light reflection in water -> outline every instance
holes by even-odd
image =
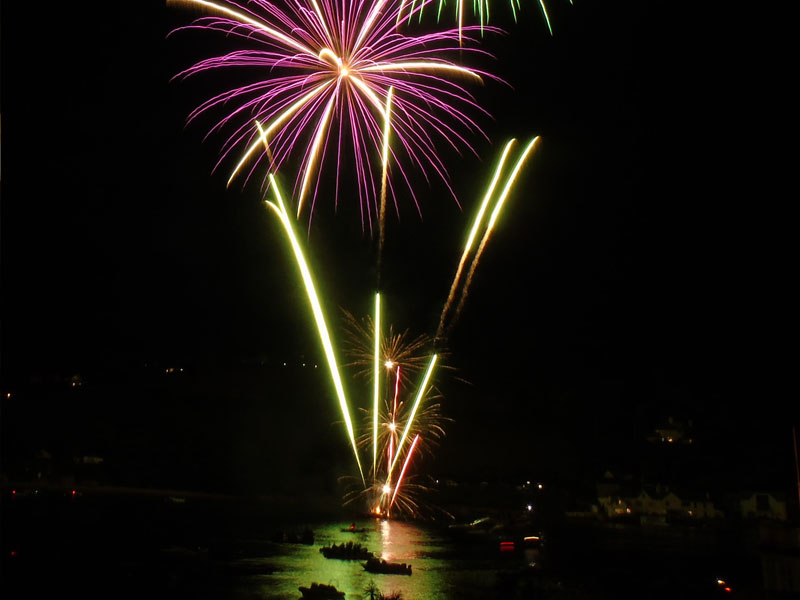
[[[392,556],[389,547],[392,543],[391,538],[390,526],[389,521],[384,519],[380,524],[381,537],[382,547],[381,558],[388,561],[392,560]]]
[[[415,559],[420,557],[419,549],[425,542],[426,535],[416,526],[401,522],[384,519],[380,521],[381,547],[380,559],[395,562],[409,562],[409,559]]]
[[[356,524],[356,532],[347,531],[349,524],[337,523],[320,524],[314,527],[315,539],[313,546],[293,545],[289,544],[281,545],[280,554],[267,560],[275,567],[275,573],[258,577],[258,596],[267,600],[300,598],[299,586],[309,586],[313,582],[332,584],[345,593],[347,599],[364,598],[364,591],[372,581],[383,594],[401,592],[403,600],[423,600],[431,598],[493,598],[498,564],[495,557],[460,557],[459,548],[433,531],[415,524],[396,521],[370,519]],[[319,551],[319,547],[345,543],[349,541],[360,544],[385,560],[413,565],[412,576],[374,574],[363,570],[363,560],[348,560],[326,559]],[[464,590],[468,595],[462,596]]]

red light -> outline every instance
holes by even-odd
[[[14,550],[13,549],[10,553],[11,556],[16,556],[17,554],[18,553]]]
[[[12,495],[16,495],[16,490],[12,490]]]
[[[724,589],[726,592],[731,592],[732,590],[731,588],[726,586]]]
[[[71,494],[73,495],[71,496],[75,496],[76,494],[76,490],[72,490]]]

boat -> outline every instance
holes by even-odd
[[[334,543],[330,546],[320,548],[320,552],[327,558],[332,558],[346,560],[356,560],[369,559],[373,557],[373,553],[358,543],[348,542],[340,545]]]
[[[369,559],[362,565],[365,570],[372,573],[390,574],[411,575],[412,573],[412,566],[405,563],[396,563],[373,557]]]
[[[309,586],[311,587],[300,586],[299,589],[302,594],[302,598],[316,600],[334,600],[343,599],[345,596],[345,592],[337,590],[333,585],[322,584],[314,582]]]

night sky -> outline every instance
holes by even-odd
[[[510,85],[488,82],[475,95],[493,116],[480,122],[490,140],[471,139],[480,158],[441,150],[462,209],[439,183],[419,183],[420,214],[402,193],[399,215],[390,214],[382,279],[386,310],[397,328],[433,334],[474,208],[506,139],[542,138],[483,257],[463,313],[449,340],[449,362],[459,377],[441,381],[444,413],[453,418],[435,468],[460,474],[545,472],[564,477],[627,461],[645,435],[668,416],[693,421],[703,442],[701,469],[720,469],[743,484],[791,488],[791,409],[771,387],[779,364],[769,333],[775,320],[756,217],[759,196],[771,192],[761,180],[758,151],[740,141],[750,117],[738,79],[745,51],[730,28],[733,16],[683,12],[671,2],[549,1],[554,36],[550,37],[535,2],[525,4],[515,24],[504,2],[494,2],[493,24],[507,30],[504,35],[487,34],[484,45],[498,59],[485,65]],[[298,449],[298,439],[286,442],[285,431],[325,432],[313,448],[317,457],[342,444],[333,397],[325,379],[231,376],[229,366],[258,361],[322,362],[316,336],[282,236],[256,185],[224,187],[228,170],[212,171],[223,137],[184,122],[190,111],[235,75],[218,73],[192,81],[169,80],[195,60],[230,48],[215,34],[166,36],[174,27],[190,22],[195,12],[149,0],[135,3],[71,4],[2,6],[2,373],[5,389],[17,391],[56,375],[108,382],[84,426],[118,432],[133,427],[143,445],[198,448],[189,461],[217,460],[220,472],[238,455],[257,463],[263,438]],[[321,197],[307,240],[332,320],[341,307],[361,316],[371,310],[377,246],[345,193],[338,207]],[[144,368],[181,365],[198,378],[178,395],[123,388]],[[28,399],[56,415],[70,411],[28,391]],[[251,449],[222,455],[211,448],[240,445]]]

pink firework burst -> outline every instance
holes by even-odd
[[[201,7],[206,15],[177,30],[196,29],[219,32],[238,41],[241,48],[197,63],[177,75],[183,78],[215,69],[241,67],[264,70],[255,80],[211,97],[189,114],[189,123],[205,113],[224,112],[210,131],[230,130],[215,167],[236,162],[227,184],[239,179],[245,184],[259,170],[265,175],[286,166],[297,170],[293,196],[299,217],[307,205],[309,221],[313,215],[322,171],[335,174],[337,203],[341,178],[354,175],[362,222],[372,227],[379,215],[378,206],[382,185],[398,210],[397,195],[386,169],[394,169],[420,210],[412,183],[412,171],[419,170],[428,182],[433,176],[443,181],[455,199],[446,168],[436,146],[446,143],[460,153],[465,149],[475,152],[467,138],[474,133],[487,137],[470,114],[476,112],[486,114],[466,88],[496,76],[460,65],[449,58],[485,51],[462,46],[465,33],[479,28],[452,29],[410,36],[401,31],[409,17],[428,2],[416,3],[413,9],[400,0],[292,0],[279,4],[264,0],[234,1],[179,0],[183,3]]]

